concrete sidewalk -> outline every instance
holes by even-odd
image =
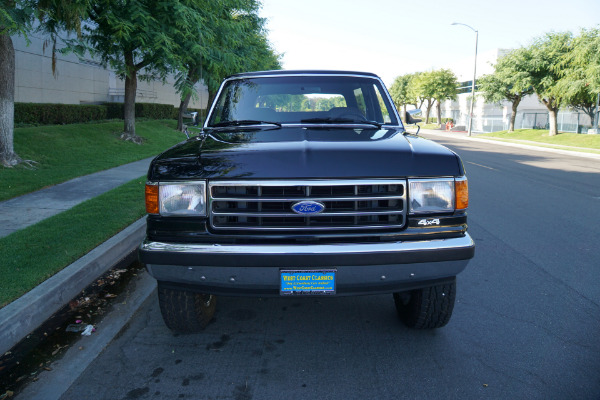
[[[66,182],[11,199],[0,203],[0,238],[8,235],[13,232],[27,227],[75,206],[83,202],[106,192],[134,179],[146,174],[152,157],[106,170],[72,179]]]
[[[15,301],[0,309],[0,355],[8,350],[45,321],[104,273],[135,250],[145,235],[145,218],[142,218],[102,244],[77,261],[70,265]],[[73,179],[64,183],[11,199],[0,203],[0,238],[13,232],[34,224],[146,174],[152,157],[139,161]]]

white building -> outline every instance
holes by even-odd
[[[462,89],[456,101],[445,101],[442,105],[442,118],[453,118],[455,125],[467,127],[471,101],[471,88],[473,76],[474,60],[470,58],[448,63],[445,67],[452,70],[456,75]],[[507,101],[499,105],[495,104],[485,103],[482,96],[476,96],[476,101],[473,108],[474,119],[472,128],[472,132],[491,132],[503,130],[507,130],[512,112],[512,104]],[[518,107],[515,129],[528,128],[547,128],[548,120],[548,110],[538,99],[536,94],[524,97]],[[586,132],[591,125],[590,117],[585,114],[569,110],[561,110],[558,114],[558,130],[566,132]],[[494,71],[493,66],[498,58],[508,53],[511,49],[498,49],[478,54],[477,59],[477,79]]]
[[[29,35],[30,42],[29,46],[24,38],[19,36],[12,36],[15,52],[16,66],[15,89],[15,102],[37,103],[98,104],[106,102],[124,102],[124,81],[118,78],[113,69],[103,67],[99,61],[87,56],[82,58],[72,54],[63,55],[57,52],[56,77],[52,72],[51,48],[43,49],[44,38],[34,35]],[[174,77],[170,76],[164,84],[160,81],[147,82],[138,80],[136,102],[141,103],[150,103],[171,104],[179,108],[180,98],[174,87]],[[198,91],[198,100],[190,100],[189,108],[205,108],[208,97],[206,88],[202,85]]]

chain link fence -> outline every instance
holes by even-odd
[[[562,132],[585,133],[593,125],[590,116],[584,113],[578,112],[559,112],[557,116],[558,131]],[[508,130],[510,120],[510,116],[504,117],[501,115],[484,115],[482,116],[476,116],[473,121],[472,131],[476,133],[487,133]],[[549,129],[549,114],[546,112],[517,112],[515,123],[515,129]],[[456,126],[463,126],[468,127],[468,114],[455,110],[442,114],[442,118],[453,118]]]

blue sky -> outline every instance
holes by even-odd
[[[284,54],[283,65],[285,69],[342,69],[374,72],[381,76],[389,87],[395,76],[412,72],[451,67],[458,62],[473,64],[475,33],[465,26],[451,26],[452,22],[466,23],[479,31],[478,58],[478,70],[481,55],[498,48],[516,48],[530,44],[534,38],[551,31],[570,31],[577,33],[582,28],[597,27],[600,22],[600,0],[539,1],[519,0],[478,0],[431,1],[373,0],[263,0],[262,16],[268,19],[269,39],[277,51]]]

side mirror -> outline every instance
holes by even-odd
[[[199,116],[198,112],[193,112],[191,113],[191,117],[193,125],[194,126],[198,126],[199,122]]]
[[[415,110],[410,110],[406,112],[405,116],[405,120],[407,124],[415,124],[422,121],[422,119],[414,118],[414,116],[420,116],[421,114],[421,110],[419,109],[413,109]]]
[[[405,113],[405,123],[408,124],[416,124],[422,121],[422,119],[415,118],[415,116],[420,116],[422,111],[419,109],[413,109],[415,110],[410,110]],[[420,130],[420,126],[417,125],[417,130],[416,134],[417,136]]]

